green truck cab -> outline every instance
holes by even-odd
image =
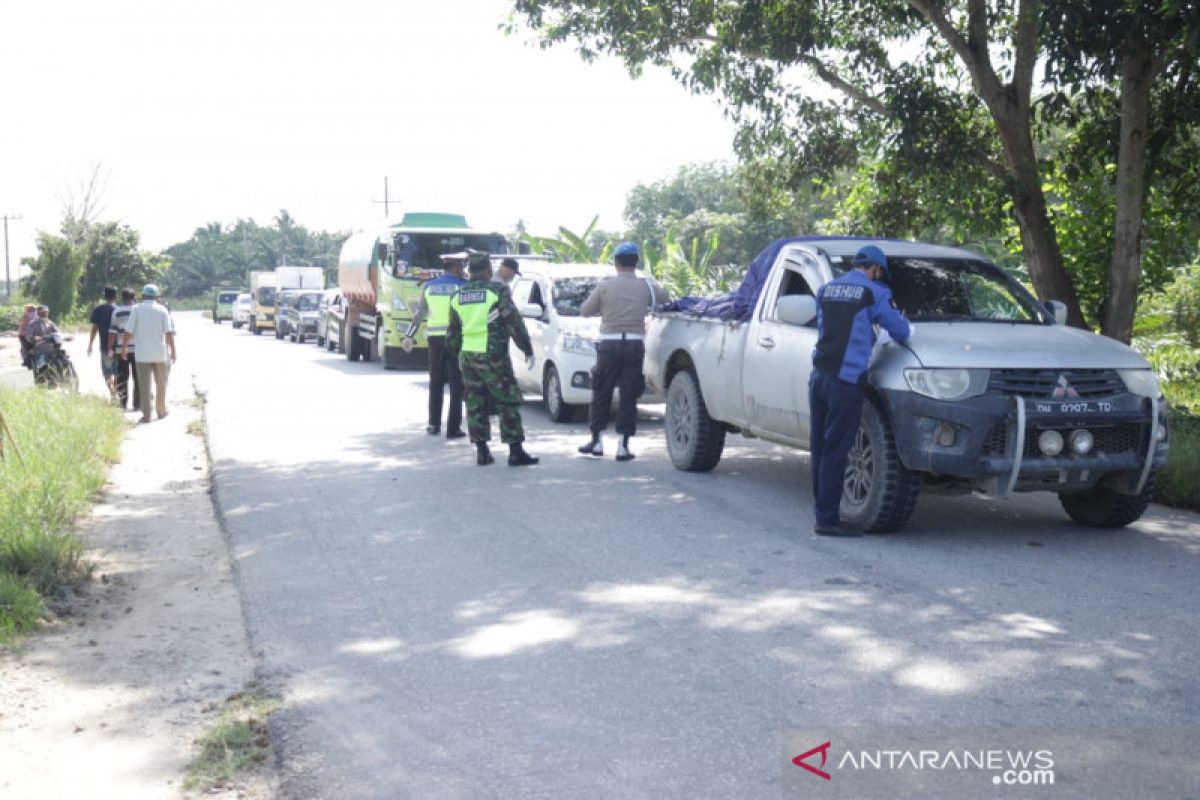
[[[339,260],[338,283],[347,300],[347,307],[339,339],[349,360],[377,361],[386,368],[393,369],[405,363],[424,364],[426,343],[423,326],[418,332],[413,354],[406,354],[400,343],[419,303],[424,283],[442,274],[441,255],[461,251],[468,248],[497,254],[508,253],[507,241],[503,234],[471,229],[463,215],[439,213],[407,213],[399,224],[380,230],[363,232],[350,237],[343,246]]]
[[[223,320],[233,320],[234,314],[234,307],[239,293],[245,293],[246,289],[217,288],[213,290],[212,317],[214,323],[218,324]]]

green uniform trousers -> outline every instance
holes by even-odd
[[[501,441],[506,444],[524,442],[523,428],[520,410],[522,396],[514,376],[509,355],[497,356],[480,353],[461,353],[460,364],[467,410],[468,431],[471,442],[486,442],[490,440],[490,425],[488,415],[489,399],[493,400],[498,414]]]

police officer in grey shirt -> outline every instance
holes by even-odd
[[[638,277],[635,272],[639,258],[638,246],[632,242],[623,242],[615,250],[613,255],[618,274],[601,282],[581,306],[581,316],[600,316],[601,324],[596,363],[593,373],[590,419],[591,439],[577,449],[582,455],[603,456],[601,434],[608,426],[614,389],[619,388],[620,398],[616,429],[621,436],[616,455],[616,461],[631,461],[635,456],[629,449],[629,438],[636,433],[637,401],[646,388],[643,374],[645,319],[651,309],[669,301],[669,294],[652,279]]]

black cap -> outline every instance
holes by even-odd
[[[515,259],[511,258],[506,258],[501,261],[501,266],[511,269],[515,274],[520,274],[519,262]]]

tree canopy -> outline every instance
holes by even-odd
[[[1145,206],[1159,186],[1173,185],[1169,203],[1195,203],[1197,162],[1192,160],[1200,118],[1196,66],[1200,51],[1200,13],[1190,0],[859,0],[843,3],[799,3],[776,0],[635,3],[624,0],[514,0],[513,31],[520,22],[536,31],[543,46],[572,41],[586,59],[615,54],[635,75],[648,64],[665,66],[692,91],[717,93],[740,126],[735,147],[761,180],[796,189],[845,169],[861,169],[880,186],[869,194],[886,221],[907,220],[909,227],[936,222],[953,229],[978,220],[1014,225],[1032,282],[1042,298],[1066,301],[1073,324],[1085,324],[1085,314],[1066,257],[1046,178],[1078,169],[1104,193],[1103,223],[1111,230],[1098,272],[1104,332],[1128,340],[1142,264]]]

